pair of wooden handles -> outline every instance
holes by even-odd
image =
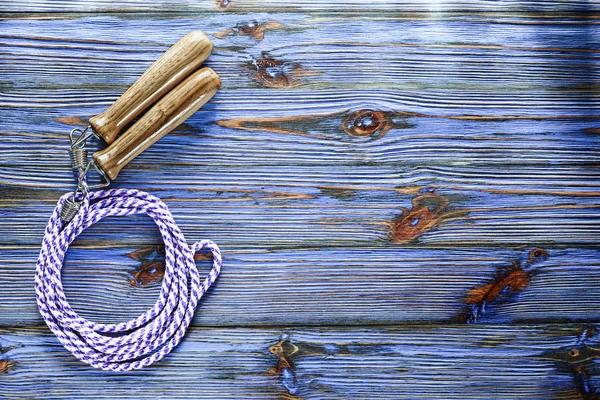
[[[212,42],[202,31],[193,31],[181,39],[164,54],[114,103],[104,112],[89,119],[92,129],[111,146],[93,154],[96,163],[107,175],[111,180],[116,178],[121,169],[134,158],[158,140],[183,122],[214,96],[221,84],[218,75],[210,68],[197,69],[212,52]],[[123,128],[142,113],[142,117],[117,138]]]

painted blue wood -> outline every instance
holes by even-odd
[[[0,11],[21,12],[130,12],[165,10],[174,12],[199,12],[214,11],[231,13],[236,12],[251,12],[260,13],[293,10],[304,12],[341,11],[355,12],[361,15],[377,14],[388,11],[405,12],[423,12],[436,13],[445,11],[450,12],[496,12],[500,11],[523,12],[556,11],[569,12],[587,12],[597,10],[599,6],[597,0],[568,0],[546,1],[542,0],[510,1],[481,0],[425,1],[403,0],[391,2],[381,0],[376,2],[351,0],[333,3],[310,0],[270,0],[258,2],[250,0],[220,1],[162,0],[158,3],[150,1],[124,0],[107,2],[94,0],[60,0],[56,1],[32,0],[24,2],[19,0],[3,0],[0,4]]]
[[[460,249],[396,248],[384,247],[281,250],[274,251],[224,248],[227,268],[201,304],[193,324],[200,326],[243,326],[350,325],[372,325],[426,322],[444,323],[461,321],[477,311],[477,323],[520,323],[530,321],[595,321],[600,307],[600,268],[598,251],[590,249],[549,249],[547,258],[533,262],[529,260],[531,248],[514,250],[496,249]],[[80,240],[68,253],[63,273],[63,280],[67,297],[77,311],[91,320],[115,323],[135,318],[153,305],[160,290],[163,258],[155,246],[148,246],[148,254],[140,258],[131,257],[139,248],[102,248],[81,247]],[[6,270],[0,271],[0,280],[8,284],[0,286],[1,326],[27,326],[43,324],[35,304],[35,294],[32,290],[35,260],[32,250],[4,250]],[[527,286],[519,291],[511,291],[507,284],[497,286],[504,290],[498,298],[489,300],[482,310],[479,304],[466,304],[469,292],[496,280],[498,275],[507,275],[515,262],[529,275]],[[208,260],[198,264],[204,274],[211,268]]]
[[[582,326],[568,325],[560,327],[549,325],[501,326],[497,325],[425,327],[411,325],[397,328],[352,328],[258,329],[192,328],[183,343],[161,362],[145,370],[128,373],[105,373],[85,366],[65,352],[50,333],[37,329],[15,329],[2,332],[1,344],[9,364],[7,373],[2,376],[2,393],[6,398],[17,399],[43,398],[66,399],[129,398],[142,399],[234,398],[289,399],[328,398],[409,399],[417,397],[432,399],[567,399],[595,398],[600,381],[595,374],[582,378],[576,370],[586,364],[568,354],[574,349],[589,353],[599,341],[594,336],[577,345]],[[591,356],[592,363],[599,356]]]
[[[599,196],[598,2],[582,1],[324,2],[318,1],[97,2],[0,1],[0,156],[0,398],[288,398],[597,399],[600,386],[597,371],[598,276]],[[142,188],[164,198],[188,239],[214,238],[225,251],[224,274],[201,305],[190,334],[174,354],[148,370],[130,374],[106,374],[84,367],[62,348],[41,322],[34,300],[33,273],[44,224],[58,196],[72,188],[73,179],[66,153],[68,131],[106,108],[172,43],[192,29],[205,29],[216,46],[208,64],[222,76],[223,88],[209,105],[133,162],[113,186]],[[152,304],[161,282],[160,239],[151,221],[141,218],[110,219],[87,231],[69,252],[64,278],[68,296],[77,311],[92,319],[112,322],[135,316]]]

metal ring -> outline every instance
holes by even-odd
[[[78,128],[71,130],[69,137],[71,144],[71,148],[81,147],[85,146],[86,141],[91,137],[95,135],[95,133],[91,126],[87,126],[83,131]],[[74,135],[75,131],[79,133],[77,139],[74,139]],[[87,130],[91,132],[86,135]]]

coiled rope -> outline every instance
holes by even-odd
[[[218,245],[209,240],[202,240],[189,247],[166,205],[159,199],[143,191],[122,189],[114,189],[91,192],[82,199],[80,208],[68,225],[60,217],[61,208],[67,199],[73,199],[74,193],[69,193],[61,197],[47,225],[38,260],[35,280],[38,308],[48,326],[66,348],[81,361],[98,369],[113,371],[128,371],[145,367],[163,358],[180,342],[193,316],[198,301],[218,277],[223,263]],[[87,228],[108,216],[122,216],[142,213],[149,215],[158,226],[165,244],[165,269],[160,296],[152,308],[133,320],[116,324],[102,324],[89,321],[78,315],[70,306],[65,296],[61,280],[61,271],[65,255],[70,243]],[[203,249],[211,250],[213,257],[213,268],[201,283],[194,259],[194,254]]]

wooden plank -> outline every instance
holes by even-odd
[[[47,94],[35,90],[27,96],[7,91],[0,98],[0,104],[6,106],[52,106],[66,104],[104,103],[102,93],[91,97],[90,90],[112,88],[118,94],[172,43],[189,31],[201,27],[212,37],[216,48],[208,64],[223,77],[224,89],[249,88],[289,88],[379,90],[386,92],[401,90],[420,94],[422,103],[435,106],[436,90],[453,93],[470,92],[471,96],[489,95],[492,99],[511,93],[516,106],[530,91],[551,99],[546,92],[552,90],[567,100],[574,90],[592,95],[590,84],[598,70],[598,48],[593,29],[599,16],[562,17],[559,21],[533,17],[525,20],[522,16],[487,16],[487,21],[463,13],[459,19],[434,18],[424,21],[409,18],[387,19],[352,18],[352,25],[344,15],[324,18],[314,15],[284,13],[270,19],[264,15],[238,15],[233,18],[223,15],[173,16],[168,28],[158,14],[146,14],[106,19],[85,15],[78,17],[66,16],[61,19],[30,21],[31,29],[23,32],[21,19],[5,20],[0,42],[4,49],[2,56],[7,62],[0,66],[5,86],[11,90],[55,89]],[[403,35],[387,35],[390,29],[402,31]],[[68,87],[68,93],[55,92]],[[448,99],[448,106],[459,104]],[[118,30],[120,34],[116,39],[112,33]],[[83,88],[81,93],[72,90]]]
[[[45,328],[11,329],[0,331],[4,372],[0,376],[1,393],[4,399],[30,399],[50,396],[54,399],[154,398],[185,399],[189,398],[218,399],[229,398],[294,399],[323,398],[346,399],[511,399],[597,399],[600,380],[592,363],[598,358],[597,337],[587,337],[590,327],[575,325],[533,325],[511,326],[487,325],[474,327],[454,326],[417,326],[378,328],[235,329],[191,329],[182,343],[165,359],[147,369],[130,373],[106,373],[87,367],[71,356]]]
[[[134,164],[114,183],[114,187],[131,187],[131,183],[164,199],[171,209],[184,233],[189,237],[212,238],[225,247],[266,249],[306,247],[411,245],[442,246],[537,246],[596,245],[598,235],[598,170],[586,168],[515,167],[499,172],[498,168],[398,167],[370,167],[296,166],[292,168],[191,166],[149,170],[136,169]],[[12,183],[5,190],[0,205],[3,215],[0,226],[9,235],[0,239],[2,246],[38,246],[44,227],[59,195],[70,189],[72,183],[71,171],[63,169],[63,174],[37,166],[25,169],[3,169],[3,179]],[[122,247],[124,237],[131,246],[147,243],[148,233],[156,229],[146,217],[115,218],[90,228],[81,244]],[[49,187],[54,190],[27,190],[13,186]]]
[[[59,191],[72,186],[65,156],[59,152],[67,123],[93,114],[117,96],[120,87],[129,83],[176,35],[205,23],[221,44],[214,61],[232,84],[206,111],[195,116],[188,126],[141,157],[116,185],[135,180],[141,186],[169,200],[187,235],[212,236],[226,248],[266,248],[360,246],[417,243],[428,246],[595,245],[597,234],[596,95],[581,88],[582,83],[597,76],[597,49],[590,27],[596,17],[575,17],[574,29],[566,30],[537,16],[535,29],[513,15],[483,23],[470,20],[470,15],[458,20],[399,21],[408,35],[367,35],[371,43],[360,42],[367,32],[389,32],[389,22],[357,18],[355,30],[340,29],[348,22],[341,16],[308,20],[304,14],[285,14],[277,19],[291,28],[263,38],[223,32],[235,25],[226,17],[177,18],[165,32],[162,22],[142,17],[34,21],[36,35],[22,35],[22,21],[8,21],[4,44],[13,50],[5,65],[10,89],[3,94],[1,116],[6,125],[2,181],[6,186],[2,220],[11,231],[5,246],[38,246],[45,219]],[[237,80],[226,68],[260,52],[271,51],[277,58],[289,59],[289,67],[308,58],[305,70],[314,69],[319,74],[304,74],[296,87],[277,89],[257,74]],[[107,232],[126,231],[129,246],[146,244],[151,223],[137,219],[133,227],[121,220],[90,230],[84,245],[122,246],[122,240]],[[393,119],[393,129],[361,139],[346,133],[344,123],[355,108],[374,108]],[[364,82],[383,75],[380,85],[399,81],[397,89],[361,89],[350,90],[344,77],[365,70],[364,66],[349,62],[358,51],[369,66],[381,55],[390,54],[381,75],[367,67]],[[397,218],[402,206],[415,218],[414,201],[434,188],[438,200],[451,202],[443,214],[428,215],[423,228],[411,233],[411,220]],[[520,71],[535,84],[515,87],[516,79],[490,89],[491,77]],[[189,149],[198,143],[192,135],[200,133],[211,147],[205,160]],[[116,42],[111,32],[94,40],[89,34],[106,23],[121,34]],[[173,148],[180,161],[173,165],[161,162],[162,145]],[[88,62],[89,72],[67,65],[66,53]],[[401,78],[411,71],[405,61],[414,60],[424,73]],[[457,56],[461,69],[448,62],[439,74],[438,61]],[[314,39],[326,33],[341,46],[330,46]],[[37,66],[44,66],[44,80],[32,72]],[[114,72],[102,65],[115,56]],[[83,77],[98,79],[85,88]],[[66,70],[68,79],[51,77]],[[543,71],[550,72],[538,81],[533,78]],[[479,89],[461,87],[468,80]],[[29,191],[21,187],[59,189]],[[115,85],[115,76],[124,72],[124,78]],[[559,85],[547,90],[558,75]],[[244,14],[235,24],[251,20]],[[536,59],[548,70],[536,69]],[[506,36],[507,25],[514,34]],[[521,134],[531,129],[531,137]]]
[[[483,121],[478,119],[452,119],[429,116],[402,115],[392,112],[382,113],[382,123],[362,136],[347,128],[348,124],[374,117],[371,111],[356,112],[346,111],[324,114],[306,114],[300,117],[260,118],[225,118],[211,111],[201,111],[192,116],[184,125],[162,139],[136,160],[137,169],[209,166],[213,167],[282,165],[351,166],[364,164],[384,166],[458,166],[462,168],[498,165],[522,165],[587,166],[596,164],[600,158],[600,136],[594,133],[600,119],[558,119],[534,120],[512,119]],[[0,109],[0,118],[6,117],[5,132],[0,132],[1,141],[0,178],[6,184],[27,184],[10,179],[9,170],[29,171],[32,180],[43,180],[32,154],[43,158],[45,167],[58,173],[61,179],[70,175],[65,172],[69,167],[66,153],[68,146],[67,132],[74,127],[55,115],[70,115],[71,111],[64,108],[59,111],[40,110],[19,112]],[[299,130],[295,127],[300,119],[306,128]],[[166,151],[171,155],[168,161],[162,156]],[[45,121],[36,124],[27,121]],[[53,185],[50,181],[40,185]]]
[[[496,324],[529,321],[598,321],[600,305],[600,270],[598,249],[495,249],[353,248],[265,251],[224,248],[224,272],[198,309],[194,324],[209,326],[292,326],[300,324],[335,325],[392,324],[416,321],[490,323]],[[156,301],[164,271],[163,258],[155,242],[140,248],[71,248],[62,274],[67,297],[77,311],[90,320],[115,323],[131,319],[144,312]],[[36,249],[0,251],[0,281],[7,283],[0,286],[0,327],[21,326],[42,323],[35,301],[33,286]],[[206,274],[211,264],[204,260],[199,266]]]
[[[30,0],[25,2],[18,0],[5,0],[0,3],[0,11],[5,12],[23,13],[42,12],[131,12],[150,11],[191,12],[223,11],[232,12],[257,12],[304,11],[334,12],[339,10],[350,11],[360,14],[371,12],[430,12],[484,11],[488,12],[509,11],[529,12],[550,11],[559,11],[584,12],[595,11],[599,8],[598,1],[573,0],[545,1],[530,0],[517,2],[515,1],[499,3],[492,0],[457,0],[440,2],[436,1],[421,2],[412,0],[388,1],[347,0],[336,3],[321,2],[316,0],[271,0],[267,1],[243,0],[188,1],[163,0],[158,3],[150,1],[124,0],[107,2],[95,0],[56,1]]]
[[[5,20],[0,42],[6,64],[0,66],[5,83],[12,89],[39,87],[48,88],[114,88],[119,92],[130,83],[172,43],[189,31],[200,27],[210,35],[216,47],[209,64],[223,77],[224,89],[257,87],[332,88],[374,89],[439,89],[451,91],[507,91],[550,90],[563,91],[576,86],[580,92],[590,91],[587,86],[598,69],[598,48],[594,30],[599,18],[595,15],[538,17],[525,18],[521,15],[505,16],[460,14],[451,19],[437,16],[426,20],[402,17],[379,19],[352,17],[342,14],[328,17],[291,13],[272,16],[245,14],[232,16],[222,14],[170,16],[172,24],[165,28],[162,14],[147,14],[110,18],[91,17],[86,14],[29,22],[33,29],[24,31],[20,19]],[[387,35],[390,29],[401,31],[403,35]],[[117,30],[121,33],[117,38],[112,33]]]
[[[423,115],[434,115],[442,118],[459,119],[475,119],[479,117],[484,120],[526,119],[530,120],[576,118],[598,118],[598,97],[593,94],[563,94],[557,95],[540,92],[531,92],[518,96],[514,92],[507,96],[499,96],[473,92],[468,92],[453,96],[442,92],[420,91],[416,92],[378,91],[352,91],[348,90],[322,91],[289,91],[241,90],[233,92],[219,92],[208,110],[221,113],[222,117],[241,118],[249,118],[258,114],[264,117],[277,117],[304,116],[309,109],[314,115],[352,110],[369,109]],[[71,107],[74,112],[66,115],[79,113],[82,106],[93,106],[99,110],[112,103],[118,96],[112,96],[107,93],[91,93],[74,90],[68,93],[54,91],[32,91],[3,94],[0,103],[4,110],[23,107],[54,108]],[[55,118],[64,118],[65,114],[54,114]],[[243,105],[238,103],[239,98],[243,99]],[[306,105],[312,101],[314,105]],[[22,125],[22,130],[28,125]]]

